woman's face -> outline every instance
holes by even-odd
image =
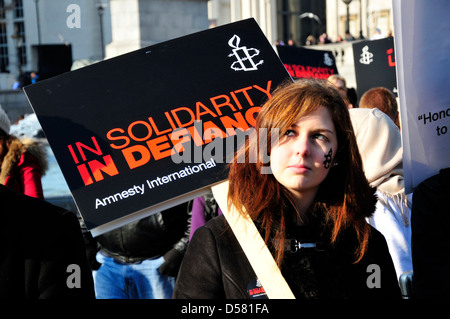
[[[273,174],[277,181],[284,186],[293,194],[295,198],[299,199],[308,194],[315,196],[320,184],[326,177],[328,173],[338,146],[336,130],[329,111],[324,107],[319,107],[317,110],[303,117],[291,126],[283,136],[281,136],[278,144],[272,147],[270,159],[270,166]]]

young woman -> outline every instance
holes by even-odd
[[[346,104],[334,86],[323,81],[301,81],[282,86],[273,93],[273,97],[264,104],[257,118],[255,133],[267,130],[267,141],[271,141],[273,131],[279,133],[279,141],[274,145],[259,145],[259,150],[270,153],[270,163],[264,163],[262,153],[254,164],[249,158],[260,138],[253,139],[236,153],[234,163],[230,165],[228,200],[242,215],[249,214],[281,270],[283,276],[296,298],[401,298],[394,267],[384,237],[364,220],[374,212],[376,202],[375,191],[366,180]],[[197,230],[193,237],[180,270],[174,293],[174,298],[251,298],[252,287],[257,280],[255,273],[237,241],[224,216],[219,216]],[[245,164],[235,159],[243,154],[247,160]],[[269,166],[272,174],[265,174]]]

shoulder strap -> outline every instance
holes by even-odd
[[[248,215],[244,216],[240,215],[234,207],[227,207],[228,180],[212,187],[212,191],[217,202],[248,259],[252,267],[270,299],[293,299],[295,298],[268,248],[253,222]]]

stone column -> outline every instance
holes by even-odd
[[[106,46],[106,58],[109,58],[171,39],[207,29],[209,24],[208,20],[207,5],[207,0],[110,0],[112,38],[112,42]]]

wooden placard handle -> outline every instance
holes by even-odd
[[[228,181],[224,181],[211,187],[212,192],[217,202],[234,233],[264,289],[270,299],[295,299],[293,293],[282,275],[280,270],[268,248],[252,220],[248,215],[244,216],[238,213],[234,207],[228,207],[227,203],[228,185]]]

